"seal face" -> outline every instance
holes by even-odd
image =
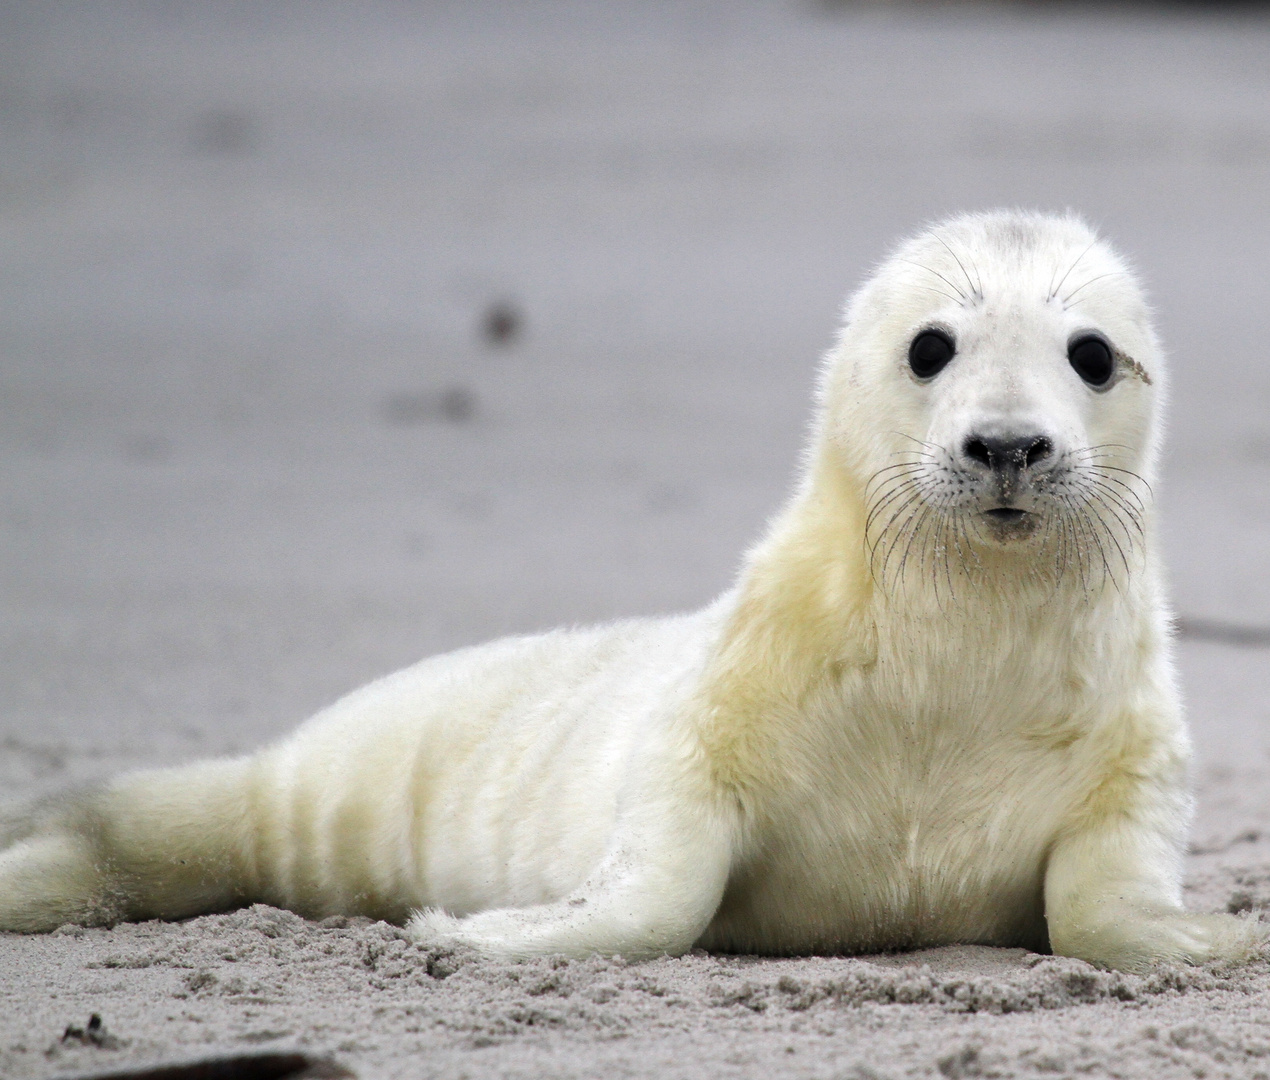
[[[985,552],[1015,546],[1030,575],[1075,576],[1088,588],[1130,574],[1141,543],[1156,449],[1150,376],[1134,355],[1156,364],[1158,352],[1139,290],[1125,265],[1077,221],[1017,217],[952,221],[908,243],[858,295],[840,348],[848,377],[871,405],[893,418],[892,429],[865,446],[841,428],[855,467],[870,478],[868,537],[876,577],[889,584],[912,573],[942,576],[948,588],[983,575]],[[870,348],[854,349],[853,330],[862,327]],[[859,416],[845,401],[842,416]],[[902,361],[907,378],[895,377]]]
[[[190,915],[262,900],[312,916],[366,914],[403,921],[417,938],[500,956],[680,953],[694,946],[778,954],[889,949],[957,942],[1030,946],[1134,971],[1157,962],[1247,958],[1266,936],[1255,922],[1183,909],[1179,865],[1191,805],[1184,780],[1189,749],[1170,664],[1152,505],[1165,368],[1140,289],[1124,263],[1077,218],[1003,212],[953,218],[905,242],[856,293],[821,378],[818,415],[801,481],[729,591],[698,614],[508,640],[431,659],[348,695],[280,743],[248,757],[138,773],[16,816],[0,834],[0,929],[41,931],[66,923]]]

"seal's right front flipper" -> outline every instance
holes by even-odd
[[[1204,963],[1214,961],[1243,961],[1255,957],[1270,936],[1270,928],[1258,921],[1222,913],[1197,913],[1186,910],[1182,903],[1181,852],[1187,817],[1186,794],[1177,776],[1184,765],[1180,757],[1161,744],[1143,738],[1136,754],[1125,752],[1107,766],[1105,779],[1070,821],[1051,851],[1045,877],[1045,911],[1052,951],[1110,968],[1139,973],[1158,963]]]

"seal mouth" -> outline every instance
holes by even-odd
[[[1005,525],[1016,525],[1021,523],[1030,516],[1028,512],[1017,508],[999,507],[985,511],[985,515],[997,523]]]

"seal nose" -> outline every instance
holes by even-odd
[[[995,473],[1022,472],[1044,461],[1054,453],[1051,441],[1044,436],[1030,433],[1025,435],[1011,434],[999,435],[971,434],[965,441],[962,448],[965,458]]]

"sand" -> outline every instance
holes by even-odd
[[[268,1046],[324,1053],[363,1076],[758,1076],[824,1077],[1080,1075],[1131,1077],[1253,1076],[1270,1065],[1266,977],[1255,970],[1162,969],[1142,977],[1099,971],[1080,961],[977,946],[950,947],[899,957],[782,959],[693,955],[629,965],[613,957],[506,964],[436,955],[386,924],[314,925],[282,910],[260,907],[173,925],[151,923],[106,930],[68,929],[23,950],[23,968],[57,984],[58,996],[29,1012],[25,1031],[8,1035],[26,1047],[0,1059],[7,1075],[58,1075],[183,1060]],[[65,1016],[85,1022],[94,1010],[102,1015],[109,1048],[58,1038]]]
[[[934,215],[999,204],[1081,209],[1129,252],[1149,283],[1175,369],[1169,461],[1159,495],[1183,636],[1178,655],[1196,741],[1197,814],[1187,902],[1206,910],[1270,908],[1270,572],[1270,363],[1264,333],[1270,236],[1270,20],[1257,10],[858,6],[809,2],[493,4],[0,5],[0,794],[16,801],[141,765],[245,750],[272,739],[345,690],[424,655],[512,632],[695,607],[722,589],[792,478],[818,356],[830,342],[840,300],[894,238]],[[1133,978],[1017,951],[962,947],[894,957],[781,959],[696,956],[631,965],[610,958],[509,965],[428,953],[383,924],[312,925],[284,912],[258,908],[183,922],[0,937],[0,1076],[44,1079],[295,1048],[364,1076],[1270,1077],[1270,968],[1163,970]]]

